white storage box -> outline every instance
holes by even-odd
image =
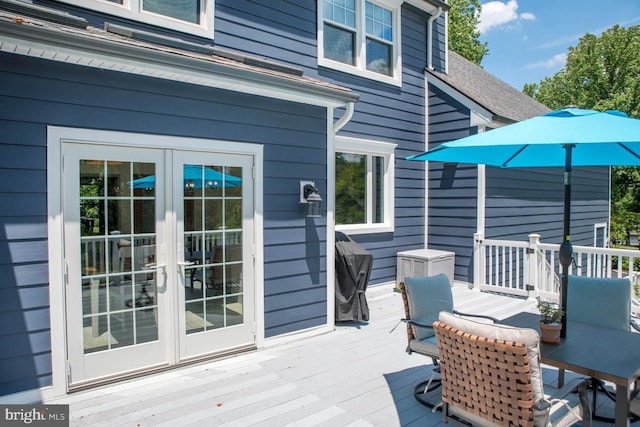
[[[420,249],[400,252],[397,253],[397,270],[396,285],[403,281],[405,277],[433,276],[442,273],[447,275],[451,284],[453,284],[455,259],[455,253],[451,252],[431,249]]]

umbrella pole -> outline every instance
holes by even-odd
[[[574,144],[565,144],[565,163],[564,186],[564,201],[563,236],[563,240],[560,247],[559,256],[562,267],[561,290],[560,300],[563,311],[561,335],[562,338],[566,337],[566,330],[567,326],[566,317],[568,285],[568,271],[573,259],[573,252],[570,240],[570,213],[571,191],[572,151]]]

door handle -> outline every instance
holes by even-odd
[[[178,269],[179,273],[182,274],[183,278],[186,274],[185,273],[185,267],[195,265],[196,263],[192,261],[178,261],[177,264],[179,268]]]
[[[158,270],[167,268],[166,267],[166,264],[162,264],[148,263],[150,264],[145,264],[145,267],[150,269],[154,269]]]

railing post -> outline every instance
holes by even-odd
[[[480,286],[486,276],[486,256],[483,243],[483,233],[477,232],[474,235],[474,244],[473,255],[474,265],[473,284],[473,288],[480,289]]]
[[[539,293],[540,280],[539,275],[540,270],[538,255],[538,245],[540,242],[541,235],[536,233],[528,235],[529,241],[529,247],[526,254],[526,262],[528,273],[527,281],[525,284],[529,293],[529,297],[537,297]],[[531,290],[533,290],[533,295],[531,295]]]

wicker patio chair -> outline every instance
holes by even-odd
[[[493,323],[497,320],[489,316],[478,315],[458,312],[454,309],[453,297],[449,280],[445,273],[433,276],[415,277],[408,277],[398,285],[403,299],[405,315],[404,321],[407,325],[407,332],[408,344],[406,350],[408,354],[417,353],[431,358],[434,367],[430,377],[417,383],[414,387],[414,396],[419,403],[432,408],[441,402],[439,390],[440,383],[438,361],[438,348],[432,325],[441,311],[449,312],[468,317],[477,317]]]
[[[439,348],[442,383],[443,420],[482,426],[568,426],[578,422],[589,427],[591,423],[585,380],[578,378],[560,390],[543,387],[538,348],[539,336],[534,329],[516,328],[500,325],[483,324],[454,316],[448,313],[441,313],[440,320],[433,324]],[[572,395],[580,403],[576,406],[571,406],[565,397],[577,389],[578,395]]]

